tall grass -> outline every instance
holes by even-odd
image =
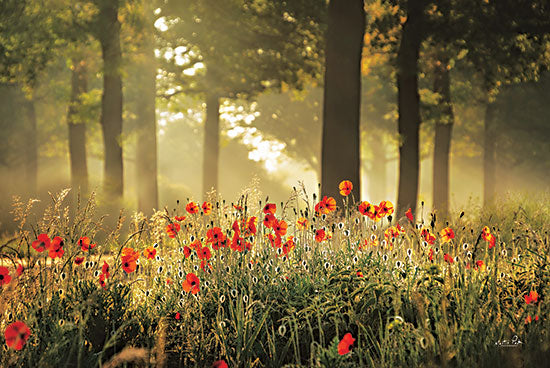
[[[64,203],[66,191],[52,197],[52,202],[39,221],[29,221],[33,202],[14,201],[14,217],[19,224],[18,233],[1,243],[2,265],[9,267],[13,280],[0,288],[0,332],[16,320],[24,321],[32,333],[22,350],[16,351],[3,344],[0,360],[1,367],[112,367],[120,365],[175,367],[207,367],[222,359],[231,367],[390,367],[399,366],[458,367],[471,366],[543,367],[550,357],[549,310],[548,301],[550,279],[548,235],[549,202],[507,200],[490,211],[472,207],[451,215],[448,225],[427,213],[412,224],[407,218],[372,220],[360,214],[350,198],[337,199],[339,210],[315,217],[316,199],[297,189],[287,202],[277,206],[276,218],[288,222],[287,236],[294,236],[295,247],[285,255],[282,247],[272,246],[267,235],[273,232],[262,224],[264,204],[256,190],[247,190],[237,202],[230,204],[211,194],[212,213],[187,214],[184,202],[173,211],[163,210],[148,218],[138,213],[131,217],[131,233],[120,235],[125,216],[121,213],[117,226],[108,232],[96,216],[94,196],[80,205],[72,217]],[[252,249],[237,252],[229,247],[210,249],[212,257],[204,268],[195,250],[186,258],[185,247],[200,241],[205,248],[207,230],[219,226],[230,241],[236,230],[232,227],[237,220],[244,234],[247,218],[257,216],[257,233],[245,236]],[[34,250],[31,244],[41,233],[64,238],[64,255],[54,260]],[[141,254],[136,272],[126,273],[122,264],[122,248],[132,248]],[[181,286],[189,272],[200,278],[200,291],[196,294],[185,292]],[[351,353],[338,354],[338,343],[348,331],[356,339]],[[78,242],[82,236],[107,239],[86,253]],[[481,235],[486,225],[496,237],[496,246],[491,249]],[[386,229],[399,223],[403,229],[392,241],[384,238]],[[454,230],[454,238],[445,244],[438,232],[447,225]],[[108,262],[110,275],[103,288],[98,281],[104,262]],[[181,230],[170,239],[165,226],[181,222]],[[435,244],[427,244],[421,234],[423,228],[436,235]],[[324,228],[331,238],[317,243],[315,230]],[[497,344],[517,336],[523,343],[508,347]],[[157,253],[155,259],[147,259],[142,252],[153,246]],[[524,296],[536,290],[539,300],[527,304]],[[308,219],[308,227],[301,231],[296,224],[300,216]],[[15,270],[20,263],[25,269],[18,277]],[[86,257],[81,265],[75,265],[75,257]],[[175,221],[175,215],[187,217],[183,222]],[[444,260],[445,253],[454,259],[452,263]]]

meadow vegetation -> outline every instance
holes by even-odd
[[[396,218],[391,202],[375,204],[353,200],[350,182],[341,182],[339,198],[309,196],[303,187],[295,188],[287,203],[273,204],[255,188],[246,189],[238,201],[229,204],[212,192],[206,202],[179,201],[173,210],[165,209],[148,218],[138,213],[127,220],[122,212],[115,229],[105,230],[93,195],[70,210],[66,203],[68,190],[52,196],[52,203],[38,220],[33,213],[33,201],[14,200],[13,214],[20,230],[0,243],[0,328],[2,340],[1,367],[81,367],[148,366],[171,367],[378,367],[413,366],[440,367],[543,366],[550,356],[549,309],[550,277],[548,235],[550,211],[546,201],[506,199],[492,209],[471,208],[449,214],[447,220],[423,211]]]

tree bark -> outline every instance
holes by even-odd
[[[213,189],[217,190],[218,188],[219,145],[219,98],[217,94],[213,93],[206,96],[206,113],[204,137],[203,158],[203,196]]]
[[[151,214],[154,209],[158,209],[157,150],[156,96],[156,61],[154,55],[154,48],[153,25],[152,21],[144,32],[144,41],[142,47],[142,53],[140,62],[141,72],[141,87],[142,92],[139,97],[138,116],[137,159],[136,165],[137,179],[138,201],[138,210],[147,215]],[[153,10],[146,7],[146,11],[152,13]]]
[[[87,70],[85,61],[81,60],[75,64],[72,71],[71,92],[71,98],[67,116],[69,135],[69,152],[71,171],[71,186],[75,192],[79,192],[85,196],[88,192],[88,176],[86,146],[86,127],[85,122],[79,120],[77,116],[81,106],[81,95],[87,91]]]
[[[353,184],[353,195],[356,200],[360,199],[361,188],[360,173],[360,113],[361,79],[360,68],[365,26],[364,0],[331,0],[328,7],[328,22],[324,86],[322,149],[321,176],[321,196],[325,195],[339,198],[339,183],[343,180],[350,180]]]
[[[484,192],[484,207],[493,204],[495,198],[496,178],[496,142],[495,138],[496,133],[494,116],[495,114],[495,106],[494,102],[488,102],[486,108],[484,127],[484,143],[483,160],[484,180],[483,184]]]
[[[435,70],[434,91],[441,95],[440,106],[441,119],[435,123],[435,140],[433,162],[433,206],[438,212],[441,219],[446,218],[449,210],[449,190],[450,160],[450,150],[453,124],[454,120],[450,91],[450,73],[447,68],[448,64],[447,60],[442,60]]]
[[[31,96],[31,98],[24,98],[25,111],[26,115],[25,144],[25,169],[26,189],[28,197],[36,197],[37,193],[38,160],[37,133],[37,124],[34,100]]]
[[[99,35],[104,65],[104,74],[101,119],[105,154],[104,163],[104,189],[107,196],[114,199],[123,197],[123,155],[121,138],[122,130],[122,111],[123,101],[121,72],[120,22],[118,20],[118,1],[101,1],[99,8]]]
[[[398,130],[400,137],[399,158],[399,179],[397,203],[397,215],[402,216],[408,208],[412,208],[413,212],[416,210],[419,181],[419,140],[420,112],[418,88],[418,61],[420,45],[422,40],[422,15],[424,8],[424,2],[420,0],[410,0],[408,3],[407,20],[403,26],[402,35],[397,57],[398,115]]]

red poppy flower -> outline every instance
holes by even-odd
[[[5,338],[7,346],[16,350],[21,350],[27,341],[30,336],[31,332],[28,326],[24,322],[20,321],[16,321],[8,326],[5,331]]]
[[[338,345],[338,353],[341,355],[348,354],[353,346],[355,340],[352,336],[351,333],[346,333]]]
[[[199,286],[200,282],[199,279],[196,275],[192,273],[188,273],[186,276],[186,280],[184,281],[182,285],[185,292],[190,292],[193,294],[197,294],[200,289],[199,290]]]
[[[258,218],[254,216],[249,218],[246,225],[246,229],[249,234],[251,234],[255,235],[257,232],[256,223],[257,219]]]
[[[166,284],[168,285],[172,284],[172,280],[169,278],[166,279]]]
[[[454,262],[453,257],[446,253],[444,255],[444,261],[450,264],[452,264]]]
[[[78,242],[78,245],[81,246],[82,251],[87,251],[94,248],[97,245],[95,244],[91,244],[91,241],[89,237],[81,237]]]
[[[326,213],[328,213],[336,210],[336,202],[334,198],[325,196],[323,199],[324,204],[325,202]]]
[[[122,252],[121,263],[122,261],[122,267],[125,272],[130,273],[134,272],[136,270],[137,266],[137,260],[139,257],[139,253],[135,251],[131,248],[124,248]]]
[[[360,277],[364,277],[363,273],[361,272],[363,271],[357,270],[356,273],[357,276]]]
[[[274,203],[268,203],[264,206],[263,211],[263,213],[266,214],[270,214],[274,215],[276,211],[276,204]]]
[[[106,283],[105,281],[107,277],[103,273],[101,274],[100,275],[98,280],[100,285],[105,289],[106,289]]]
[[[214,368],[228,368],[228,367],[227,363],[223,360],[217,360],[219,361],[215,361],[212,366]]]
[[[353,186],[352,182],[348,180],[344,180],[339,184],[340,194],[343,196],[348,196],[351,192],[353,190]]]
[[[483,261],[482,260],[478,260],[477,262],[476,260],[476,267],[475,267],[476,269],[481,268],[482,270],[485,266]]]
[[[17,277],[20,277],[24,270],[24,266],[23,268],[22,264],[18,264],[18,266],[16,270],[16,273]]]
[[[75,257],[74,263],[77,265],[81,265],[85,259],[85,257]]]
[[[482,231],[482,238],[489,243],[489,249],[493,248],[495,246],[496,240],[495,236],[494,235],[490,233],[490,229],[486,226],[485,226]]]
[[[9,269],[7,267],[1,266],[0,269],[0,286],[6,285],[10,282],[12,278],[9,273]]]
[[[181,315],[178,311],[175,315],[175,319],[178,320],[182,319],[181,318]]]
[[[234,205],[232,206],[236,209],[234,210],[241,211],[243,210],[243,207],[239,205]]]
[[[197,253],[199,259],[204,260],[202,259],[209,260],[211,257],[211,252],[209,248],[207,247],[202,247]]]
[[[306,218],[302,217],[301,217],[297,220],[296,225],[298,230],[304,230],[306,229],[308,225],[308,221]]]
[[[191,254],[191,248],[187,246],[184,246],[184,250],[183,248],[185,258],[188,258]]]
[[[150,246],[144,250],[143,255],[148,259],[154,259],[156,255],[156,250],[154,247]]]
[[[529,294],[524,295],[525,303],[528,304],[535,303],[539,300],[538,299],[539,296],[537,292],[532,290]]]
[[[425,228],[421,231],[421,235],[428,244],[433,245],[436,239],[434,235],[430,233],[431,232],[427,229]]]
[[[205,201],[202,205],[203,214],[208,215],[212,212],[212,204],[208,202]]]
[[[276,219],[274,215],[270,213],[269,213],[265,215],[263,221],[263,225],[267,228],[272,228],[275,224],[277,220]]]
[[[399,236],[399,231],[397,227],[393,226],[391,226],[385,230],[384,235],[387,240],[389,240]]]
[[[434,252],[432,248],[431,247],[428,253],[428,259],[433,262],[433,258]]]
[[[42,252],[50,247],[50,238],[46,235],[48,234],[40,234],[35,241],[32,242],[32,247],[38,252]]]
[[[175,238],[178,231],[179,232],[181,230],[181,226],[177,223],[172,223],[168,225],[167,224],[166,230],[170,238]]]
[[[319,229],[316,231],[315,238],[316,242],[321,242],[326,239],[326,234],[325,230],[321,229]]]
[[[282,244],[282,241],[281,236],[275,236],[272,234],[267,234],[268,239],[270,242],[272,247],[276,248],[280,248]]]
[[[102,275],[105,275],[105,278],[109,278],[110,276],[109,270],[109,266],[105,260],[104,263],[102,267]]]
[[[51,241],[49,249],[49,257],[53,259],[57,258],[61,258],[63,256],[64,252],[63,248],[64,242],[62,238],[58,236],[57,236]]]
[[[447,227],[440,231],[440,235],[443,242],[446,243],[451,241],[455,236],[454,232],[451,228]]]
[[[317,216],[322,215],[320,214],[325,214],[328,212],[326,208],[326,203],[323,201],[321,201],[315,205],[314,209]]]
[[[175,216],[175,220],[181,222],[185,220],[186,218],[186,216]]]
[[[238,236],[240,235],[236,233],[233,236],[232,241],[230,246],[233,251],[237,251],[241,252],[244,251],[245,241],[242,237]]]
[[[199,212],[199,207],[193,202],[189,202],[186,206],[186,211],[190,214],[195,214]]]
[[[295,243],[292,236],[291,236],[289,237],[288,237],[286,242],[282,245],[283,253],[285,256],[295,247]]]
[[[389,201],[381,201],[378,207],[379,209],[379,216],[382,217],[388,216],[393,214],[394,210],[394,208],[393,204]]]
[[[409,208],[406,212],[405,214],[409,221],[412,223],[414,222],[414,219],[411,208]]]
[[[274,230],[276,235],[281,236],[287,235],[286,234],[288,226],[286,222],[283,220],[279,220],[281,221],[276,221],[275,225],[273,226],[273,230]]]
[[[210,263],[209,264],[207,260],[202,260],[200,264],[200,268],[204,271],[206,272],[206,268],[209,268],[211,270],[213,269]]]

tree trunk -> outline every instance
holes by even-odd
[[[398,129],[400,136],[399,161],[399,179],[397,203],[397,215],[402,216],[408,208],[412,208],[413,212],[416,210],[419,181],[419,140],[420,112],[418,88],[418,61],[420,45],[422,40],[421,32],[422,16],[424,5],[423,1],[409,0],[407,13],[407,20],[403,26],[402,35],[397,57],[398,114]]]
[[[356,200],[360,199],[361,188],[360,173],[360,112],[361,80],[360,67],[365,26],[364,0],[331,0],[328,7],[328,28],[327,33],[323,114],[322,152],[321,173],[321,195],[325,195],[339,198],[339,183],[343,180],[350,180],[353,184],[353,195]]]
[[[25,169],[26,189],[28,197],[36,197],[37,193],[38,158],[37,135],[37,124],[34,100],[32,97],[29,99],[25,98],[24,101],[26,116],[25,143]]]
[[[204,137],[203,158],[203,195],[212,190],[213,189],[218,189],[218,177],[219,155],[219,97],[215,94],[208,94],[206,98],[206,113]]]
[[[104,189],[107,196],[114,199],[123,197],[123,155],[121,138],[122,130],[122,110],[123,102],[121,72],[120,23],[118,19],[118,1],[104,1],[99,8],[100,28],[99,32],[104,66],[104,82],[102,100],[101,123],[103,132],[104,150]]]
[[[71,171],[71,186],[75,192],[80,192],[82,196],[88,194],[88,177],[86,147],[86,126],[84,121],[79,121],[78,114],[81,107],[81,95],[87,91],[87,69],[84,60],[76,62],[72,71],[71,98],[67,117],[69,133],[69,151]]]
[[[495,107],[494,102],[488,102],[486,108],[484,130],[484,146],[483,157],[484,181],[483,185],[484,189],[484,206],[488,206],[492,204],[495,198],[496,176],[496,136],[495,121],[494,117],[495,113]]]
[[[369,177],[368,176],[370,190],[369,191],[370,196],[369,200],[376,201],[387,200],[387,179],[386,166],[388,161],[386,155],[386,151],[383,143],[382,142],[382,134],[373,129],[372,135],[371,144],[372,154],[373,152],[372,164]]]
[[[440,120],[435,123],[435,140],[433,162],[433,206],[438,212],[441,219],[446,218],[449,210],[449,200],[450,150],[453,124],[454,120],[450,91],[450,73],[447,67],[448,63],[447,60],[442,60],[441,64],[435,68],[434,92],[441,94],[440,107]]]
[[[137,160],[136,165],[138,197],[138,210],[147,215],[152,213],[152,209],[158,209],[157,153],[157,143],[156,102],[156,60],[154,56],[154,52],[153,23],[151,22],[143,34],[144,40],[142,52],[140,61],[141,73],[140,83],[142,92],[139,96],[138,113],[138,123],[139,121],[137,144]],[[146,7],[147,16],[152,15],[153,10]]]

